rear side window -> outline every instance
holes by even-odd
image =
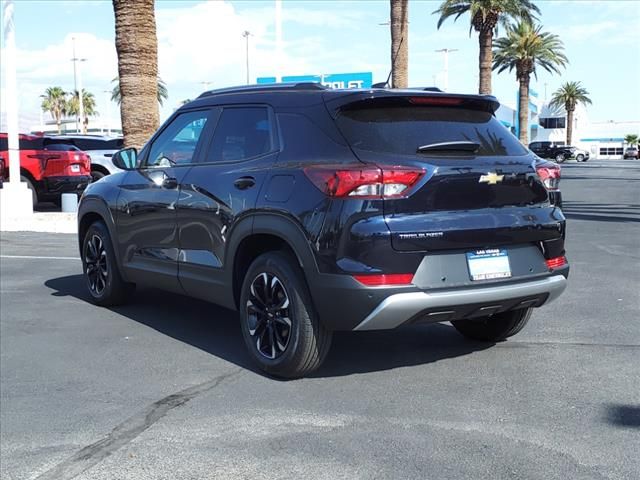
[[[341,111],[336,120],[338,126],[352,147],[365,150],[398,154],[415,155],[420,146],[438,143],[461,141],[470,141],[480,144],[477,156],[515,156],[524,155],[528,152],[517,139],[489,112],[458,108],[448,108],[428,106],[393,106],[356,109]]]
[[[56,143],[52,144],[49,144],[44,147],[45,150],[52,151],[79,151],[79,149],[73,145],[69,144],[61,143]]]
[[[215,130],[210,149],[205,161],[210,162],[239,161],[259,156],[273,151],[271,126],[267,108],[261,107],[244,107],[240,108],[224,108]]]

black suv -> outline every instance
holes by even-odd
[[[575,159],[579,162],[583,162],[589,160],[589,153],[572,146],[562,144],[558,144],[548,141],[537,141],[529,144],[529,149],[541,158],[549,159],[553,159],[560,164],[569,159]]]
[[[263,370],[280,377],[297,377],[317,369],[327,354],[333,331],[388,329],[410,324],[450,321],[464,336],[493,343],[514,335],[524,327],[533,309],[558,297],[565,288],[569,269],[564,251],[565,219],[560,209],[550,204],[547,190],[535,170],[536,158],[493,116],[499,102],[491,96],[458,95],[418,90],[329,90],[317,84],[284,84],[209,91],[177,110],[139,153],[130,147],[113,155],[114,164],[126,170],[90,185],[80,201],[78,218],[80,251],[88,290],[96,304],[107,306],[123,302],[139,283],[215,302],[239,312],[243,335],[252,356]]]

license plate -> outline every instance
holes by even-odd
[[[507,278],[511,277],[511,271],[507,251],[499,249],[488,249],[486,250],[481,250],[466,253],[467,260],[470,276],[473,281]]]
[[[72,165],[71,166],[71,172],[77,173],[80,172],[80,165],[78,164],[74,164]]]

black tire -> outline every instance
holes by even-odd
[[[464,336],[475,340],[493,342],[498,342],[514,335],[521,331],[527,323],[532,313],[533,308],[527,308],[499,313],[491,316],[462,320],[452,321],[453,326]]]
[[[27,184],[27,188],[31,191],[32,195],[32,201],[34,208],[38,203],[38,197],[37,192],[33,183],[29,178],[25,176],[21,176],[21,181],[26,183]]]
[[[240,300],[240,315],[243,337],[253,359],[261,369],[271,375],[284,378],[296,378],[309,374],[320,366],[328,353],[331,341],[331,333],[320,322],[314,307],[302,272],[295,261],[284,252],[276,251],[263,254],[256,258],[250,266],[243,281]]]
[[[583,154],[578,154],[576,157],[577,162],[584,162],[585,160],[585,158]]]
[[[82,256],[83,272],[88,291],[94,303],[101,306],[116,306],[126,302],[135,289],[135,285],[125,282],[122,278],[117,264],[113,247],[107,227],[102,221],[95,221],[88,229],[82,244]]]
[[[91,172],[92,182],[95,182],[106,176],[107,175],[98,170],[92,170]]]
[[[557,163],[563,163],[566,159],[564,155],[565,154],[560,154],[556,155],[555,159]]]

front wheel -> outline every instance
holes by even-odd
[[[527,309],[521,309],[499,313],[491,316],[452,321],[452,324],[463,336],[476,340],[492,342],[502,341],[520,332],[528,322],[533,310],[531,307]]]
[[[82,259],[84,276],[88,290],[95,304],[103,306],[112,306],[119,305],[125,302],[135,289],[135,285],[124,282],[120,273],[108,229],[103,222],[97,221],[90,226],[84,238],[82,246]]]
[[[320,322],[316,313],[302,272],[295,261],[284,252],[269,252],[257,257],[250,266],[243,281],[239,308],[244,340],[254,360],[262,370],[275,376],[286,378],[295,378],[309,374],[320,366],[327,354],[331,343],[331,334]]]

